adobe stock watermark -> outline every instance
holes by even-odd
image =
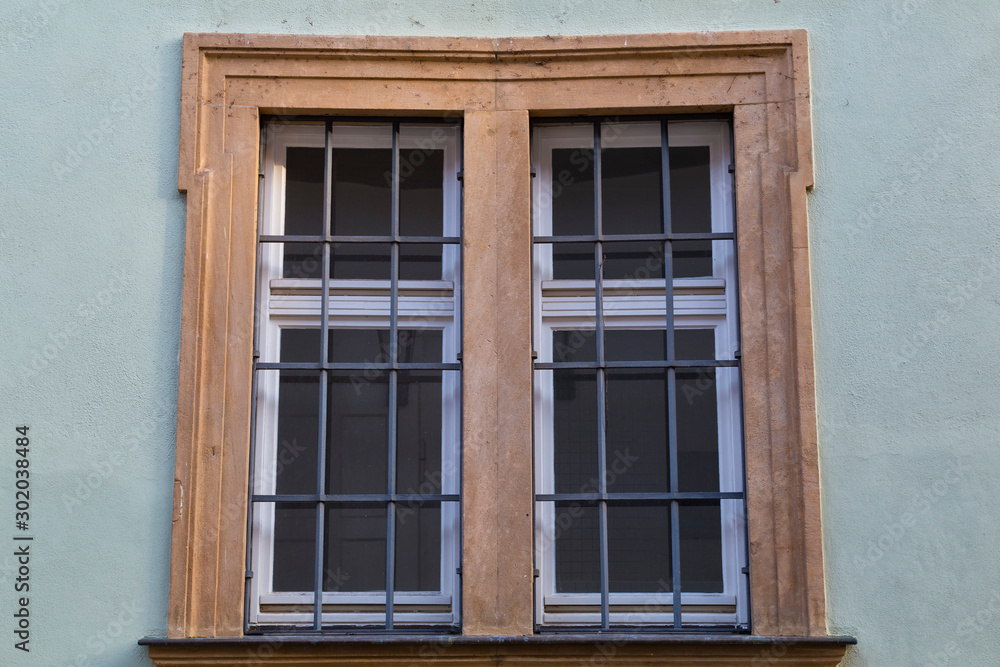
[[[874,538],[869,539],[864,554],[854,556],[853,561],[858,570],[862,571],[880,562],[888,553],[900,547],[905,536],[912,531],[921,519],[956,487],[966,479],[972,467],[955,458],[940,476],[911,497],[907,511],[883,524],[881,532]]]
[[[960,641],[950,640],[940,644],[938,648],[928,655],[924,661],[920,663],[920,667],[945,667],[949,665],[962,665],[973,664],[966,660],[960,660],[962,650],[972,640],[986,631],[995,632],[997,625],[1000,620],[1000,591],[994,590],[985,603],[978,603],[969,599],[970,608],[977,611],[968,614],[958,623],[955,632]]]
[[[126,636],[136,634],[128,629],[136,623],[145,610],[138,601],[134,600],[122,605],[117,614],[108,621],[102,629],[92,634],[85,640],[84,645],[87,650],[76,655],[71,661],[64,663],[65,667],[98,667],[107,663],[106,658],[101,657],[115,646],[126,644],[131,644],[133,640]]]
[[[52,162],[52,170],[57,179],[63,182],[120,129],[123,123],[141,107],[151,92],[162,88],[164,76],[161,72],[155,69],[148,63],[143,63],[142,68],[144,75],[128,92],[113,99],[109,106],[109,113],[88,127],[77,132],[77,136],[66,142],[65,156],[60,160]]]
[[[105,484],[121,466],[129,462],[129,454],[146,449],[150,437],[165,424],[173,421],[176,417],[176,405],[171,403],[163,403],[156,406],[152,414],[143,419],[133,433],[119,446],[109,448],[111,452],[101,459],[92,460],[88,469],[79,476],[75,485],[71,483],[63,494],[62,499],[66,513],[72,513],[92,496],[94,492]]]
[[[921,155],[910,161],[906,167],[899,172],[899,177],[893,179],[888,188],[876,194],[856,218],[843,227],[842,232],[853,242],[857,242],[857,237],[881,221],[891,218],[895,209],[908,197],[912,189],[922,181],[927,174],[954,145],[956,138],[939,127],[932,142],[927,142],[928,147]]]
[[[7,51],[8,56],[18,53],[22,48],[26,48],[43,34],[60,12],[67,0],[40,0],[22,15],[12,21],[12,29],[0,38],[0,49]]]
[[[568,506],[557,512],[554,521],[554,531],[544,531],[540,537],[537,548],[546,549],[551,548],[561,536],[573,526],[576,521],[584,515],[584,505],[579,501],[572,501]],[[609,492],[623,475],[624,476],[641,459],[633,454],[627,448],[623,450],[615,450],[607,467],[603,472],[605,487]],[[600,491],[601,478],[595,476],[583,483],[577,492],[583,494],[596,493]]]
[[[945,303],[922,321],[917,331],[906,336],[893,355],[891,361],[893,369],[897,370],[915,357],[922,350],[932,343],[943,328],[976,297],[984,294],[984,287],[996,277],[998,263],[991,257],[971,270],[962,272],[968,277],[961,285],[950,290],[945,297]]]
[[[21,364],[17,370],[22,381],[31,380],[52,363],[68,348],[74,343],[86,324],[92,321],[104,312],[114,301],[116,296],[124,291],[130,281],[126,271],[120,268],[113,271],[109,282],[76,308],[71,318],[59,329],[42,337],[43,344],[29,353],[30,361],[28,365]]]

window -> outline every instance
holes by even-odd
[[[253,630],[428,627],[456,625],[458,612],[460,383],[459,129],[455,123],[268,122],[264,128],[263,230],[260,238],[258,360],[255,366],[256,406],[248,628]]]
[[[814,400],[806,191],[812,184],[808,50],[804,30],[688,34],[490,39],[220,35],[185,36],[178,187],[188,195],[168,638],[143,640],[156,664],[254,663],[268,656],[311,664],[406,664],[429,654],[454,662],[629,662],[838,664],[851,637],[827,637]],[[450,364],[448,320],[406,320],[406,267],[436,265],[436,255],[411,261],[411,238],[260,235],[258,213],[284,210],[259,202],[260,130],[274,116],[328,118],[332,127],[291,148],[328,148],[362,127],[403,141],[409,118],[461,118],[461,277],[452,296],[438,290],[436,303],[452,303],[461,357],[460,461],[450,477],[442,448],[442,480],[460,488],[460,541],[441,533],[440,582],[375,586],[391,567],[391,521],[385,521],[385,558],[366,560],[365,590],[332,589],[307,545],[328,560],[325,523],[299,527],[278,517],[277,472],[285,429],[306,430],[306,415],[282,415],[281,377],[328,374],[315,390],[330,392],[330,379],[358,362],[323,356],[391,346],[403,330],[442,337],[440,365]],[[642,381],[643,411],[672,369],[678,391],[687,360],[716,379],[700,398],[716,400],[718,445],[674,446],[678,493],[707,493],[700,500],[657,488],[646,505],[684,509],[694,500],[720,514],[719,531],[696,536],[716,564],[687,567],[683,516],[655,532],[662,546],[670,532],[670,560],[659,547],[636,554],[633,580],[622,578],[613,516],[606,525],[605,585],[594,587],[594,547],[562,542],[582,562],[577,571],[548,568],[536,558],[566,539],[538,520],[569,484],[554,419],[549,447],[535,448],[536,407],[533,382],[564,369],[574,381],[550,384],[552,416],[589,390],[575,375],[603,376],[612,411],[593,413],[612,422],[624,396]],[[564,133],[554,118],[666,118],[668,140],[629,138],[641,150],[667,146],[671,167],[684,163],[685,145],[680,113],[729,117],[734,185],[713,176],[711,238],[638,238],[672,247],[663,259],[688,272],[656,285],[624,283],[637,249],[604,246],[632,242],[553,228],[549,238],[532,228],[532,191],[544,178],[540,166],[531,179],[532,123]],[[261,583],[272,561],[244,562],[250,525],[256,517],[259,542],[306,566],[302,581]],[[340,613],[370,614],[370,626],[413,631],[375,642],[338,635],[297,639],[299,631],[338,625]],[[446,609],[428,605],[447,595],[445,553],[455,553],[461,572],[451,583],[450,614],[461,605],[458,632],[435,644],[419,627],[449,627]],[[600,625],[670,625],[714,627],[711,633],[617,633],[612,640]],[[268,341],[254,341],[256,258],[268,261],[260,299],[282,307],[259,315]],[[360,255],[385,258],[397,257],[398,285],[389,274],[351,277]],[[553,353],[592,328],[595,361],[561,361]],[[338,309],[360,290],[383,306],[360,326]],[[634,193],[599,170],[596,180],[636,210],[652,207],[649,189]],[[316,491],[365,460],[337,461],[335,452],[316,468]],[[677,408],[665,425],[646,419],[627,424],[612,437],[663,443],[635,430],[662,431]],[[718,451],[719,483],[681,473],[688,460],[712,461]],[[449,421],[443,378],[457,369],[401,367],[396,359],[397,393],[405,371],[442,373],[441,439]],[[546,314],[570,304],[565,317],[545,316],[552,359],[542,358],[542,325],[532,322],[532,301]],[[732,196],[738,228],[716,225],[715,197]],[[330,493],[280,499],[316,509],[350,501]],[[455,486],[422,498],[447,523]],[[745,490],[725,473],[741,464],[730,433],[744,432]],[[398,508],[408,487],[393,487],[387,482],[370,501]],[[291,634],[280,638],[245,634],[248,616],[259,626],[285,625]],[[607,275],[575,273],[592,254],[613,259]],[[254,429],[270,429],[273,452],[250,452]],[[247,571],[260,578],[250,598],[277,604],[246,612]],[[335,409],[316,399],[316,430],[339,419]],[[565,607],[544,609],[546,580],[565,598]],[[289,355],[320,346],[312,361],[281,361],[291,332]],[[254,410],[255,378],[278,388]],[[725,515],[742,507],[747,525],[727,534]],[[314,257],[317,243],[335,274],[302,266]],[[664,571],[682,583],[678,590],[649,590]],[[648,358],[617,368],[615,346]],[[739,302],[740,366],[728,337],[737,323],[734,301]],[[419,599],[419,620],[395,603],[412,593]],[[550,246],[552,278],[531,279]],[[383,151],[387,140],[370,135],[352,148]],[[741,425],[736,392],[725,388],[736,372],[743,387]],[[452,232],[441,230],[442,275]],[[352,517],[367,529],[384,520],[370,514]],[[727,266],[726,244],[735,244],[740,266]],[[552,452],[551,476],[534,461]],[[750,595],[740,592],[748,578],[733,569],[748,563]],[[298,263],[306,275],[285,276],[284,267]],[[670,315],[674,320],[674,354],[667,348]],[[581,627],[554,639],[548,628]],[[384,409],[369,432],[383,434]],[[395,116],[399,133],[376,119]],[[750,636],[730,631],[745,618]],[[710,155],[710,173],[727,164]],[[393,289],[399,310],[393,337]],[[420,274],[413,288],[436,283]],[[305,541],[303,553],[290,556],[296,541]],[[606,321],[589,311],[601,303]],[[596,340],[606,344],[601,365]],[[569,148],[586,151],[586,138]]]
[[[735,268],[729,123],[721,120],[648,122],[625,119],[567,124],[537,123],[533,130],[535,246],[534,260],[535,402],[537,559],[540,571],[535,611],[542,627],[589,625],[606,628],[637,625],[738,627],[746,622],[745,552]]]

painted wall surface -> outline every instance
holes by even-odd
[[[185,203],[176,189],[181,43],[184,31],[490,36],[806,28],[810,38],[816,179],[810,203],[824,526],[830,632],[857,635],[846,665],[992,665],[1000,663],[1000,540],[996,509],[1000,504],[1000,245],[996,231],[1000,210],[1000,2],[893,0],[862,3],[807,0],[448,0],[284,0],[279,3],[227,0],[3,0],[0,10],[0,614],[0,664],[133,666],[147,660],[136,639],[165,633]],[[15,426],[30,426],[30,576],[30,654],[15,650],[16,578],[14,506]]]

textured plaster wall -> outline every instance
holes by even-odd
[[[1000,6],[994,1],[890,0],[856,4],[829,0],[581,0],[253,1],[3,0],[0,20],[0,543],[0,664],[133,666],[146,660],[135,640],[165,631],[185,199],[176,191],[181,35],[186,31],[494,36],[806,28],[810,35],[816,179],[810,202],[823,502],[830,631],[857,635],[848,665],[993,665],[1000,659],[1000,570],[997,566],[1000,451],[1000,269],[998,265],[1000,56]],[[13,472],[15,425],[30,424],[32,470],[31,653],[14,651]]]

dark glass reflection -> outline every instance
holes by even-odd
[[[274,545],[272,579],[272,589],[276,592],[310,591],[314,589],[315,571],[315,554],[316,510],[315,506],[289,503],[277,503],[275,507],[274,530]]]
[[[606,414],[608,489],[613,492],[669,492],[669,473],[667,443],[667,372],[663,369],[609,369],[607,373]]]
[[[441,535],[441,503],[427,503],[420,505],[413,503],[398,503],[396,511],[395,578],[394,589],[401,591],[440,591]]]
[[[605,353],[607,361],[649,361],[662,360],[666,358],[665,332],[663,329],[649,330],[605,329]]]
[[[608,280],[631,280],[662,279],[664,275],[664,243],[659,241],[638,241],[636,242],[606,242],[602,244],[603,258],[603,279]]]
[[[323,148],[303,147],[290,147],[286,149],[284,235],[323,235],[324,163],[324,152]]]
[[[560,493],[594,492],[598,490],[597,409],[597,371],[591,370],[558,369],[553,371],[554,404],[553,409],[555,492]],[[558,362],[591,361],[596,360],[596,342],[594,330],[553,331],[553,360]]]
[[[441,236],[443,232],[443,203],[444,151],[439,149],[412,148],[400,150],[399,171],[400,234],[412,236]],[[437,244],[401,244],[400,249],[400,280],[437,280],[441,278],[442,245]]]
[[[682,360],[715,360],[715,340],[714,329],[675,329],[675,350],[676,358]]]
[[[391,274],[391,243],[332,243],[331,248],[330,279],[345,279],[390,280]]]
[[[553,149],[552,154],[552,234],[557,236],[570,235],[590,235],[595,233],[594,208],[594,170],[592,149],[573,148],[569,149]],[[588,279],[593,280],[595,273],[593,244],[552,244],[554,277],[558,279]]]
[[[712,241],[674,241],[672,245],[673,264],[673,278],[709,277],[713,275],[712,256]]]
[[[442,482],[441,455],[442,411],[442,371],[399,371],[397,392],[397,489],[405,493],[440,493]]]
[[[662,157],[660,147],[641,147],[637,148],[604,148],[601,153],[602,225],[605,234],[652,234],[661,233],[663,229],[662,200]]]
[[[672,231],[676,233],[711,233],[711,191],[710,150],[708,146],[689,147],[670,147],[671,218]],[[674,278],[712,276],[711,242],[707,241],[674,243]]]
[[[391,235],[392,195],[391,191],[392,173],[392,150],[387,148],[381,149],[333,148],[333,177],[332,234],[337,235]]]
[[[315,370],[281,370],[279,375],[277,451],[274,471],[277,494],[296,494],[315,493],[317,488],[316,466],[319,431],[319,372]],[[318,362],[320,330],[316,329],[283,329],[281,333],[281,362]]]
[[[680,505],[680,545],[682,590],[689,592],[718,593],[724,590],[722,559],[721,515],[719,503],[715,502],[707,505]]]
[[[326,506],[324,565],[324,591],[360,592],[365,591],[385,591],[386,565],[387,511],[384,505],[359,504],[350,506]]]
[[[679,486],[681,491],[719,491],[719,444],[718,440],[717,369],[710,367],[705,368],[679,369],[676,374],[677,388],[677,431]],[[678,357],[682,359],[703,360],[715,359],[715,338],[714,329],[681,329],[674,332]]]
[[[581,502],[555,502],[555,528],[554,532],[555,548],[556,592],[561,593],[591,593],[600,592],[600,539],[598,507],[595,503]]]
[[[641,506],[608,504],[608,556],[610,592],[657,592],[671,589],[672,572],[670,538],[670,505],[647,505]]]
[[[401,243],[399,253],[399,280],[440,280],[442,276],[442,244],[427,244]]]
[[[294,279],[315,279],[322,277],[323,257],[323,243],[283,243],[283,266],[282,277]]]
[[[389,380],[387,370],[362,373],[355,371],[337,371],[328,373],[328,436],[326,485],[328,493],[344,494],[359,493],[386,493],[389,422]]]

